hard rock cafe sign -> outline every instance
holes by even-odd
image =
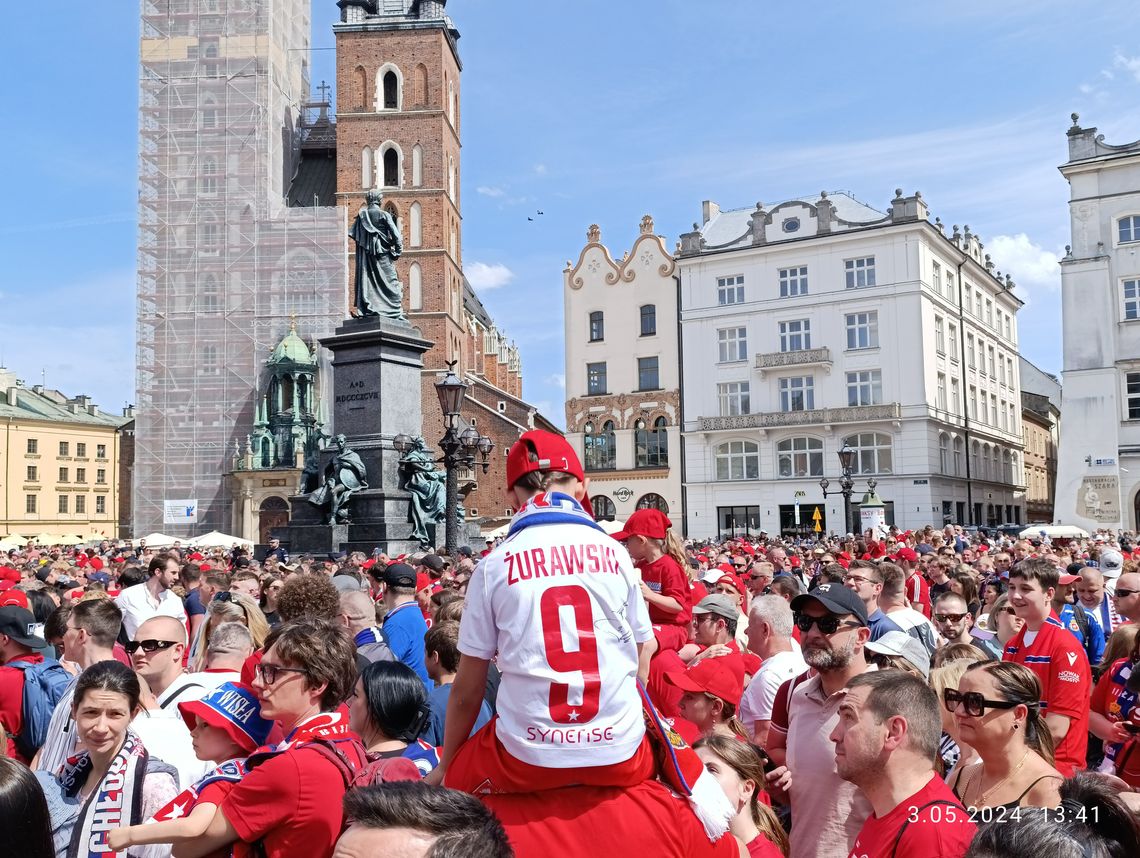
[[[632,498],[634,494],[633,490],[627,487],[620,487],[614,491],[614,497],[619,501],[626,502]]]

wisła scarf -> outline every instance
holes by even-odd
[[[538,525],[572,523],[585,525],[605,533],[578,501],[571,496],[560,492],[544,492],[534,496],[512,517],[508,531],[508,538],[513,537],[525,528]]]
[[[116,852],[106,845],[106,836],[109,831],[120,827],[141,824],[143,785],[148,763],[148,755],[139,737],[129,730],[125,742],[100,782],[81,809],[67,852],[67,858],[113,858],[127,855],[126,851]],[[67,760],[60,775],[64,793],[73,798],[78,794],[93,766],[89,754],[84,752]]]

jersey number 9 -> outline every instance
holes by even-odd
[[[582,680],[581,705],[572,705],[569,701],[571,684],[551,682],[549,696],[549,706],[552,720],[556,723],[585,723],[597,716],[600,704],[601,681],[591,601],[587,592],[582,586],[570,585],[550,588],[541,597],[540,607],[546,658],[551,668],[560,673],[581,672]],[[561,610],[565,605],[571,608],[578,641],[578,649],[574,651],[565,650]]]

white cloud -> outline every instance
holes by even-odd
[[[1130,57],[1124,55],[1118,52],[1114,57],[1113,66],[1118,69],[1121,69],[1133,75],[1136,80],[1140,83],[1140,56]]]
[[[1017,291],[1023,300],[1036,291],[1057,292],[1060,288],[1061,278],[1059,264],[1061,254],[1049,251],[1034,243],[1024,232],[1014,235],[997,235],[989,241],[986,248],[997,269],[1012,276],[1017,286]]]
[[[542,163],[538,163],[533,168],[535,173],[539,175],[543,175],[547,174],[547,166]]]
[[[499,288],[508,284],[514,279],[514,273],[507,266],[500,263],[487,264],[480,262],[473,262],[465,267],[465,272],[472,287],[478,292]]]
[[[547,376],[544,380],[544,384],[553,387],[559,388],[564,390],[566,385],[566,379],[564,374],[558,373]]]
[[[493,186],[484,186],[486,185],[476,187],[476,192],[481,195],[494,198],[502,197],[505,195],[505,191],[501,188]]]

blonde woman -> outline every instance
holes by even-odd
[[[261,649],[270,630],[269,625],[264,614],[254,599],[244,594],[226,591],[217,594],[207,606],[206,619],[201,625],[195,638],[189,660],[190,670],[197,672],[205,670],[207,647],[210,635],[215,628],[224,622],[240,622],[248,628],[256,651]]]
[[[693,746],[706,769],[718,782],[738,812],[729,823],[729,831],[745,844],[750,858],[782,858],[787,855],[789,846],[788,839],[774,812],[758,799],[764,782],[764,762],[754,745],[721,735],[711,735],[698,740]]]
[[[977,752],[962,739],[953,716],[946,706],[942,706],[940,710],[942,726],[942,737],[939,748],[945,780],[949,783],[959,768],[976,762],[979,758]],[[975,659],[965,658],[946,662],[930,671],[929,684],[942,701],[945,689],[957,690],[962,677]]]

